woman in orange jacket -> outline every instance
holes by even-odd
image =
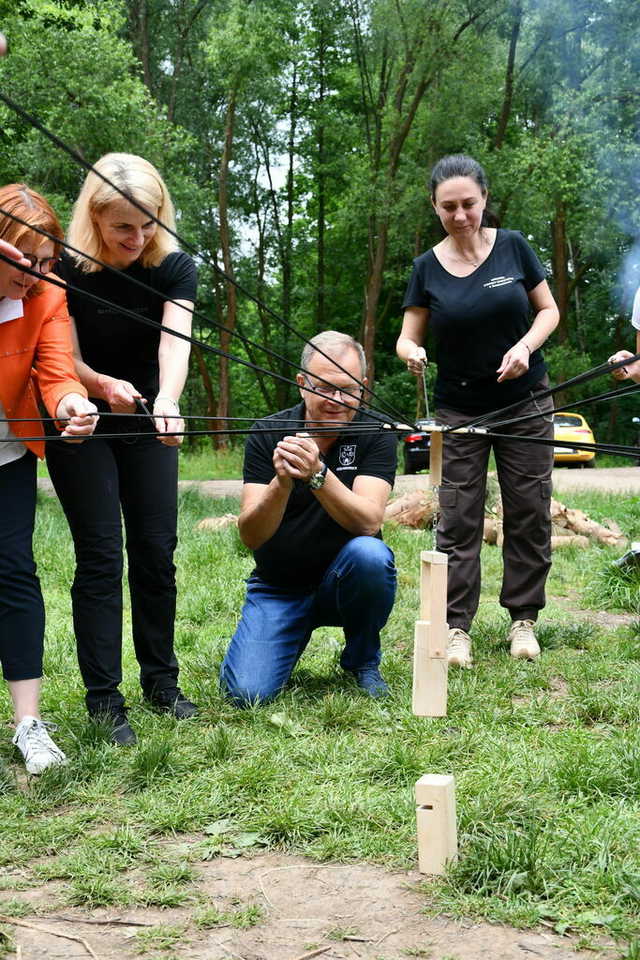
[[[62,436],[76,443],[94,431],[96,407],[87,400],[87,393],[75,374],[65,292],[19,269],[22,263],[43,276],[51,271],[59,253],[59,245],[0,212],[0,418],[0,662],[13,702],[16,728],[13,742],[23,755],[28,773],[37,773],[66,759],[62,751],[55,745],[39,715],[39,695],[42,673],[44,630],[44,607],[32,551],[36,496],[36,458],[44,455],[44,440],[24,439],[43,435],[38,403],[41,399],[51,416],[65,422]],[[43,197],[23,185],[15,184],[0,188],[0,209],[61,239],[64,234],[51,207]]]

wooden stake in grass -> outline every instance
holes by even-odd
[[[448,865],[458,860],[455,793],[455,785],[453,775],[423,775],[415,784],[418,845],[419,871],[426,874],[443,875]]]
[[[447,555],[436,551],[422,551],[421,556],[420,617],[415,623],[412,710],[416,716],[447,716],[447,674],[448,668],[446,651],[447,647],[448,627],[446,620],[447,586]]]

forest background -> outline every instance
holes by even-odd
[[[618,347],[634,348],[629,307],[640,278],[640,23],[637,0],[105,0],[0,0],[0,25],[10,40],[10,55],[0,63],[0,87],[91,161],[112,150],[141,153],[161,169],[177,205],[179,233],[201,251],[199,308],[208,317],[295,361],[301,340],[260,305],[264,303],[306,337],[328,327],[349,332],[364,342],[378,395],[412,416],[421,413],[420,392],[393,353],[411,260],[441,237],[425,185],[431,165],[445,153],[465,151],[481,161],[489,174],[492,205],[506,227],[523,231],[547,267],[562,319],[546,353],[555,382],[602,362]],[[183,408],[190,413],[253,417],[272,412],[295,401],[295,391],[283,381],[195,348]],[[66,223],[84,171],[27,124],[0,105],[0,182],[24,181],[45,192]],[[242,342],[200,316],[194,324],[197,338],[288,378],[294,373],[288,364]],[[629,440],[637,401],[630,399],[583,409],[600,440]],[[560,399],[559,405],[609,388],[591,384]],[[220,271],[237,280],[260,304],[235,289]]]

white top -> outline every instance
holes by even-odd
[[[0,467],[20,459],[27,451],[27,447],[17,439],[11,430],[8,423],[4,422],[6,414],[3,406],[0,402]],[[22,300],[15,300],[4,298],[0,302],[0,324],[1,324],[23,317],[23,305]]]
[[[632,313],[631,323],[635,329],[640,330],[640,286],[635,295],[633,304]]]

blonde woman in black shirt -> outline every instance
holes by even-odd
[[[174,229],[175,219],[170,195],[158,171],[143,158],[127,154],[108,154],[96,163],[96,169],[145,209],[141,210],[93,173],[88,174],[75,206],[69,232],[70,244],[120,271],[115,274],[83,256],[62,258],[60,273],[69,284],[113,302],[113,308],[102,307],[68,289],[69,311],[74,320],[76,336],[76,364],[79,376],[99,409],[118,414],[135,413],[142,399],[153,413],[153,419],[102,418],[101,433],[119,433],[118,439],[97,439],[68,455],[60,444],[48,444],[47,458],[50,474],[67,516],[75,544],[77,566],[72,591],[74,627],[89,714],[108,719],[115,744],[135,743],[119,687],[121,681],[123,548],[120,511],[125,523],[133,640],[144,698],[153,706],[183,719],[196,715],[197,709],[178,688],[178,667],[173,645],[176,593],[173,553],[177,542],[177,448],[182,438],[166,435],[183,429],[178,402],[187,376],[189,343],[144,325],[119,312],[119,306],[188,335],[191,329],[191,311],[196,292],[196,272],[192,259],[178,249],[172,234],[158,226],[153,217]],[[142,281],[156,292],[150,293],[129,282],[129,277]],[[146,430],[149,436],[133,438],[126,434]]]
[[[437,371],[435,393],[437,421],[456,426],[479,414],[519,402],[511,417],[539,411],[540,417],[525,424],[501,428],[500,432],[552,438],[552,400],[537,401],[535,396],[549,384],[540,348],[557,325],[560,316],[538,258],[520,232],[500,229],[487,208],[488,188],[485,174],[478,162],[462,154],[440,159],[431,174],[431,201],[447,236],[415,261],[404,301],[404,320],[396,351],[412,374],[420,376],[427,360],[424,344],[428,326],[435,342]],[[545,584],[550,564],[550,514],[552,447],[508,439],[490,441],[477,436],[451,434],[445,442],[437,546],[449,556],[448,614],[449,632],[448,658],[450,665],[470,667],[472,663],[470,628],[479,603],[485,491],[489,454],[494,451],[504,513],[504,573],[499,603],[509,611],[512,623],[508,638],[512,657],[534,659],[541,653],[533,628],[545,600]]]

